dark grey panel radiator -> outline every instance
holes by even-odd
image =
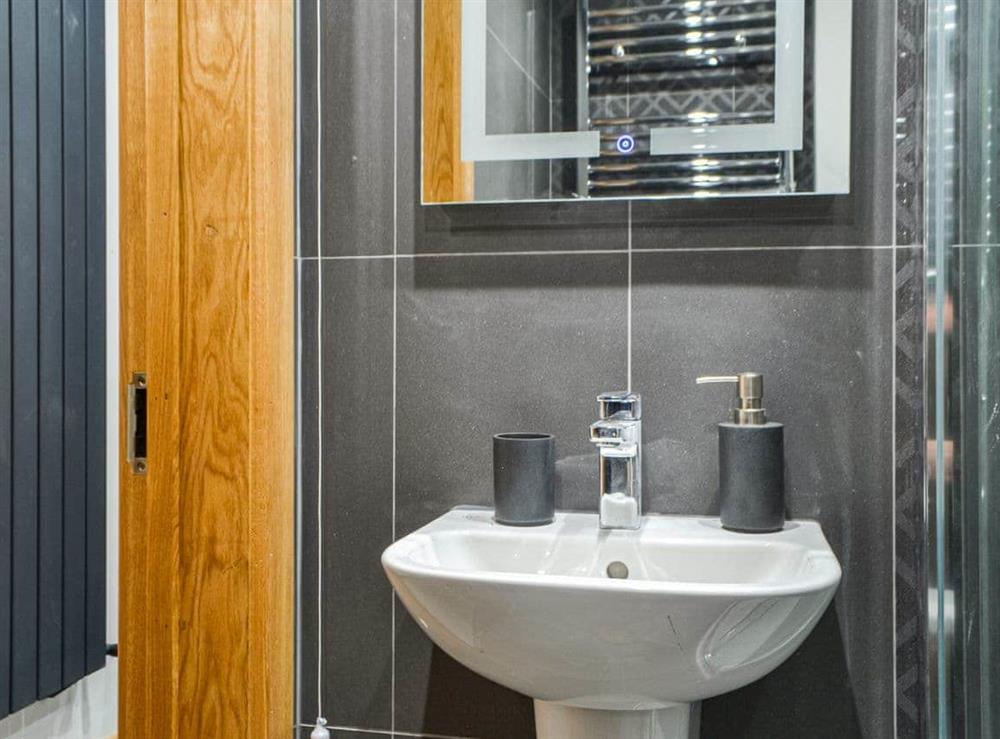
[[[105,278],[104,5],[102,0],[0,0],[0,718],[61,690],[105,664],[106,618],[105,485]]]

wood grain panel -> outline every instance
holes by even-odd
[[[179,712],[181,736],[247,736],[247,662],[249,478],[249,256],[251,225],[249,174],[251,14],[233,3],[184,2],[181,8],[181,191],[183,218],[180,226],[182,299],[181,350],[181,604]]]
[[[123,600],[122,621],[133,627],[122,635],[122,736],[285,737],[292,729],[294,559],[293,282],[294,214],[293,7],[291,2],[160,1],[122,5],[123,277],[123,383],[132,371],[150,367],[149,472],[143,479],[123,465],[123,479],[144,493],[139,501],[123,490]],[[148,165],[156,157],[162,177],[154,182]],[[151,582],[155,573],[171,585]],[[170,142],[154,152],[153,141]],[[125,554],[128,541],[138,557]],[[128,192],[132,182],[144,195]],[[155,275],[163,276],[153,295]]]
[[[424,0],[423,14],[423,197],[426,203],[474,200],[474,163],[461,161],[461,0]]]
[[[291,257],[294,240],[294,43],[294,10],[291,3],[258,2],[255,6],[251,90],[254,106],[250,165],[253,244],[272,248],[253,248],[250,254],[250,348],[253,359],[250,417],[250,592],[270,607],[249,609],[249,670],[256,679],[250,680],[249,711],[259,736],[286,736],[293,721],[294,609],[294,437],[294,275]]]
[[[154,451],[147,476],[136,476],[125,462],[126,431],[124,413],[120,421],[121,459],[119,682],[119,730],[123,737],[178,737],[179,488],[180,308],[179,255],[180,192],[179,175],[179,44],[177,0],[120,3],[120,120],[121,348],[120,403],[127,408],[126,388],[134,371],[145,371],[148,376],[148,446]]]

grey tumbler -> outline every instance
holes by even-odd
[[[493,438],[493,463],[495,520],[501,524],[519,526],[544,525],[553,522],[555,506],[554,479],[554,439],[550,434],[514,432],[497,434]]]

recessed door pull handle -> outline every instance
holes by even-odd
[[[131,466],[134,474],[144,475],[148,472],[147,449],[147,397],[148,385],[146,372],[133,372],[132,381],[128,386],[127,431],[127,461]]]

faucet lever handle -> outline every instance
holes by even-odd
[[[602,393],[597,398],[598,419],[603,419],[617,418],[627,420],[641,420],[641,395],[627,391],[612,391]]]

